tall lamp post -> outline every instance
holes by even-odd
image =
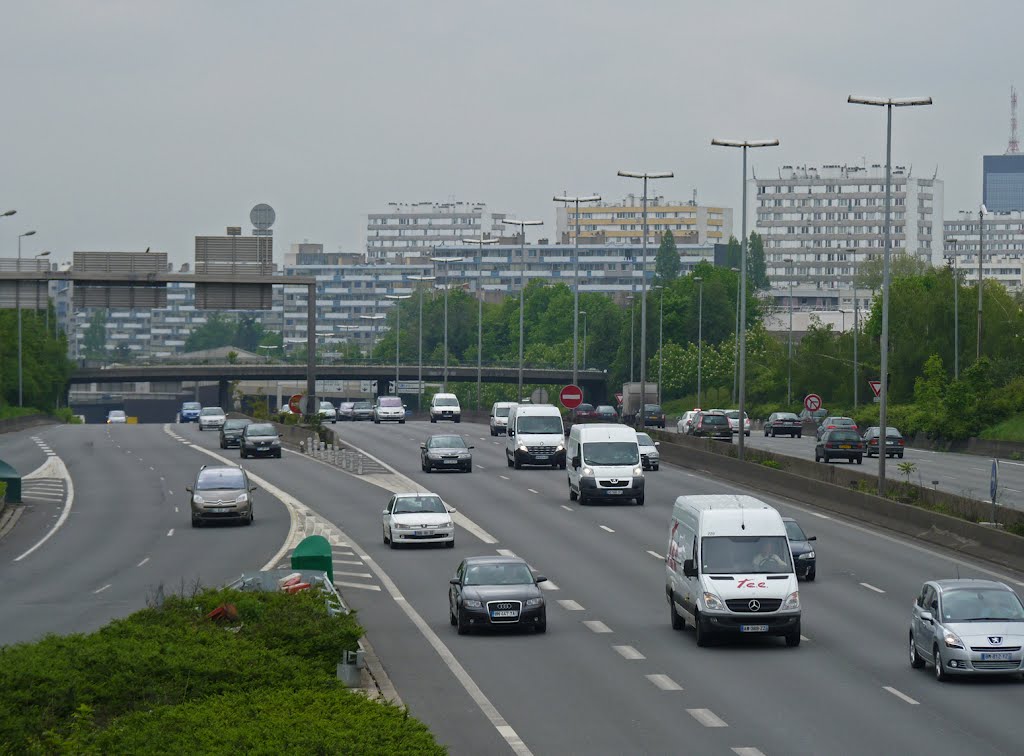
[[[411,298],[411,295],[385,295],[385,298],[396,302],[395,308],[396,314],[396,347],[395,370],[395,395],[399,395],[400,365],[400,347],[401,327],[400,323],[401,301]]]
[[[978,214],[979,222],[978,280],[977,326],[976,360],[980,360],[983,329],[982,324],[983,284],[983,244],[984,230],[983,223],[985,214],[988,212],[986,207],[983,203],[979,208]]]
[[[703,278],[699,276],[694,276],[692,280],[699,285],[699,300],[698,323],[698,357],[697,380],[697,407],[702,407],[701,401],[702,387],[702,313],[703,291]]]
[[[497,238],[486,238],[482,237],[475,239],[464,239],[464,243],[474,243],[479,245],[479,253],[477,287],[476,295],[478,300],[478,332],[477,355],[477,397],[476,408],[478,412],[481,408],[482,374],[482,316],[483,294],[482,280],[483,268],[483,245],[499,243]]]
[[[657,396],[659,405],[662,405],[662,390],[663,368],[663,316],[664,294],[664,285],[656,285],[655,288],[660,291],[659,308],[659,330],[658,373],[659,382],[658,383],[658,392]]]
[[[856,410],[858,406],[858,351],[859,329],[859,309],[857,293],[857,272],[856,257],[857,251],[854,247],[847,250],[851,255],[853,263],[852,269],[853,273],[852,279],[854,320],[853,339],[853,399],[854,409]]]
[[[642,179],[643,183],[642,214],[642,232],[641,277],[641,313],[640,336],[640,382],[641,386],[640,419],[642,424],[642,410],[646,400],[646,304],[647,282],[647,254],[648,232],[647,207],[648,198],[647,193],[648,181],[653,179],[671,178],[675,175],[671,171],[659,172],[635,172],[618,170],[617,175],[623,177]]]
[[[20,304],[20,294],[21,282],[17,281],[15,285],[17,317],[18,351],[18,406],[23,407],[23,374],[22,321],[22,316]],[[21,239],[36,234],[36,230],[31,230],[18,235],[18,247],[17,272],[21,272]]]
[[[433,257],[432,261],[444,263],[444,345],[442,384],[443,384],[442,391],[447,393],[448,363],[448,291],[449,287],[448,274],[448,267],[451,262],[460,262],[465,258],[461,257]]]
[[[49,336],[49,306],[50,302],[49,289],[49,281],[46,284],[47,289],[46,294],[45,317],[45,332],[48,338]],[[37,260],[47,257],[52,253],[49,251],[44,251],[33,256]],[[37,294],[36,311],[39,308],[38,285],[37,286]]]
[[[567,203],[571,202],[575,203],[574,265],[573,271],[574,285],[573,352],[573,385],[578,385],[578,361],[579,305],[579,270],[580,202],[601,202],[601,196],[596,195],[571,197],[567,196],[555,196],[553,201]]]
[[[879,437],[884,444],[887,435],[888,356],[889,320],[889,302],[891,242],[891,160],[892,138],[892,107],[924,106],[932,104],[932,97],[899,99],[887,98],[873,98],[849,96],[848,103],[884,107],[887,113],[886,142],[886,171],[885,182],[883,274],[882,286],[883,290],[882,317],[880,344],[881,357],[880,364],[880,390]],[[879,454],[878,493],[884,497],[886,490],[885,467],[886,454]]]
[[[635,330],[634,317],[634,305],[635,297],[632,295],[627,295],[626,300],[630,306],[630,324],[631,328],[630,339],[630,382],[634,383],[634,365],[635,361],[634,356],[634,334]]]
[[[740,300],[738,401],[740,430],[738,434],[738,458],[742,461],[744,457],[745,390],[746,332],[746,277],[747,221],[747,153],[750,148],[777,146],[779,139],[750,141],[746,140],[732,140],[712,139],[712,145],[717,146],[742,148],[742,230],[740,272]]]
[[[360,319],[371,321],[371,337],[370,342],[369,355],[372,360],[373,353],[376,343],[376,336],[377,330],[376,325],[376,321],[383,319],[387,316],[379,312],[371,315],[360,315]]]
[[[586,370],[587,340],[587,311],[580,310],[579,314],[583,316],[583,332],[582,355],[582,366],[583,370]]]
[[[423,364],[423,300],[424,286],[418,286],[419,290],[419,318],[418,341],[418,369],[417,380],[418,384],[417,395],[417,412],[421,412],[422,406],[423,380],[422,374]],[[419,283],[428,282],[433,282],[436,276],[424,275],[411,275],[407,277]]]
[[[951,261],[953,266],[954,292],[954,374],[955,380],[959,380],[959,318],[958,295],[960,285],[956,247],[958,240],[954,238],[947,239],[952,247]]]
[[[740,291],[739,282],[737,279],[737,291],[735,313],[734,346],[734,370],[732,391],[730,402],[735,405],[736,400],[738,373],[739,349],[739,324],[740,302]],[[731,266],[730,270],[735,273],[739,273],[739,268]]]
[[[792,405],[792,373],[793,351],[793,288],[792,271],[790,271],[790,279],[788,285],[788,304],[789,316],[788,339],[788,364],[787,387],[787,405]],[[791,258],[785,258],[782,262],[792,265],[795,261]]]
[[[518,226],[520,233],[520,257],[521,265],[520,288],[519,317],[519,344],[518,367],[518,386],[517,401],[522,401],[523,381],[524,337],[524,310],[525,270],[526,266],[525,253],[525,226],[541,226],[544,221],[534,220],[515,220],[503,219],[502,222],[508,225]]]

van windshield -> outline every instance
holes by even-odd
[[[701,548],[701,572],[712,574],[757,573],[760,574],[784,574],[793,572],[791,553],[786,536],[717,536],[703,538]]]
[[[636,442],[590,442],[582,445],[582,456],[584,465],[636,465],[639,460],[639,454]]]
[[[459,406],[458,398],[454,397],[443,397],[435,396],[433,400],[433,406]]]
[[[517,419],[517,432],[521,434],[563,434],[563,428],[560,416],[548,416],[523,416]]]

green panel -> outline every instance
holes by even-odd
[[[17,504],[22,502],[22,492],[21,475],[10,465],[0,459],[0,480],[4,481],[7,485],[6,494],[6,500],[8,503]]]
[[[333,584],[334,579],[333,568],[333,556],[330,544],[324,536],[314,535],[306,538],[297,545],[292,554],[291,561],[291,569],[315,570],[325,572]]]

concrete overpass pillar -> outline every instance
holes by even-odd
[[[220,380],[218,383],[218,405],[226,411],[224,412],[230,412],[233,408],[230,388],[231,382],[226,380]]]

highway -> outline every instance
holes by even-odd
[[[282,460],[246,460],[246,468],[338,526],[349,546],[336,557],[336,577],[403,700],[454,753],[638,753],[837,754],[915,752],[950,754],[1015,753],[1020,749],[1016,726],[1022,682],[997,680],[936,683],[930,670],[910,670],[906,649],[910,604],[925,579],[956,576],[1001,577],[1021,591],[1024,577],[980,565],[772,497],[761,497],[818,537],[818,580],[802,584],[804,643],[792,650],[775,638],[698,649],[691,633],[671,630],[664,593],[664,555],[671,504],[679,493],[749,492],[669,465],[647,475],[647,506],[580,506],[568,500],[564,471],[506,468],[502,444],[483,425],[410,422],[404,425],[337,424],[344,439],[395,468],[394,486],[420,485],[438,493],[469,522],[457,530],[456,548],[389,549],[381,541],[381,511],[390,493],[383,487],[292,452]],[[253,528],[190,529],[183,487],[208,458],[200,449],[219,454],[216,437],[188,426],[62,426],[16,435],[27,448],[38,435],[65,461],[74,482],[75,512],[60,531],[28,558],[12,563],[45,523],[25,519],[0,544],[0,643],[29,639],[47,631],[85,630],[144,604],[146,592],[161,581],[170,587],[199,575],[211,584],[272,559],[287,534],[288,517],[282,505],[263,495]],[[518,553],[549,578],[547,635],[457,634],[447,621],[447,583],[462,556],[500,552]],[[475,444],[473,474],[421,472],[417,446],[430,432],[460,431]]]

